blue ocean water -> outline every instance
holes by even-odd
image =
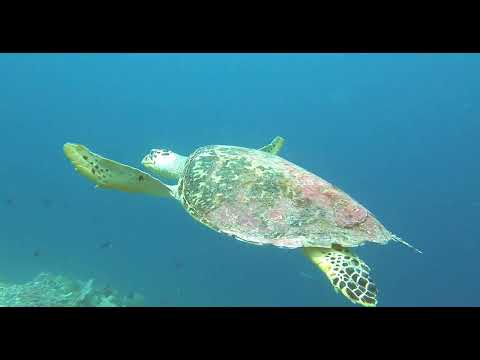
[[[357,251],[370,266],[379,289],[379,306],[480,306],[478,258],[479,250],[480,178],[478,137],[480,133],[480,54],[0,54],[0,133],[2,140],[0,156],[0,281],[25,282],[44,271],[105,283],[124,292],[135,291],[143,294],[149,306],[356,306],[334,292],[324,275],[299,251],[249,245],[215,233],[191,219],[178,203],[168,200],[99,189],[75,172],[61,150],[65,141],[86,144],[92,151],[139,168],[141,158],[152,148],[169,148],[186,156],[204,144],[226,144],[259,148],[280,134],[287,141],[280,155],[337,185],[373,212],[387,228],[424,251],[421,255],[397,243],[366,245]],[[112,247],[101,248],[104,242],[112,242]]]

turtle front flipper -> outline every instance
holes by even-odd
[[[272,141],[271,143],[259,149],[258,150],[266,152],[273,154],[277,154],[283,146],[284,144],[284,140],[282,137],[278,136],[276,136]]]
[[[324,272],[337,292],[339,291],[351,301],[364,306],[376,306],[378,290],[369,275],[370,269],[366,264],[351,251],[340,247],[335,249],[308,247],[303,249],[306,255]]]
[[[63,148],[66,156],[70,161],[78,172],[97,184],[97,188],[114,189],[127,192],[140,193],[159,196],[172,196],[173,187],[168,186],[147,173],[135,168],[103,157],[90,151],[88,148],[80,144],[66,143]]]

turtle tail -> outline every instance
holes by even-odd
[[[391,240],[393,240],[402,244],[412,249],[421,254],[423,254],[423,252],[410,244],[399,237],[395,235],[392,235]]]

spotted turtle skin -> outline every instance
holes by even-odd
[[[232,146],[214,145],[199,148],[188,158],[178,184],[177,196],[191,216],[212,229],[235,237],[240,240],[259,245],[271,245],[287,248],[312,247],[324,247],[329,248],[335,245],[353,247],[361,245],[368,241],[383,244],[391,240],[392,234],[365,208],[341,190],[314,174],[276,155],[258,150]]]

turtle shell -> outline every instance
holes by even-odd
[[[239,147],[215,145],[200,148],[189,157],[179,182],[178,192],[180,200],[187,211],[196,219],[214,230],[231,235],[238,239],[259,245],[269,244],[281,247],[294,248],[307,246],[330,247],[334,244],[350,247],[358,246],[367,241],[383,244],[392,239],[392,234],[365,208],[341,190],[330,183],[300,167],[276,155],[257,150]]]

